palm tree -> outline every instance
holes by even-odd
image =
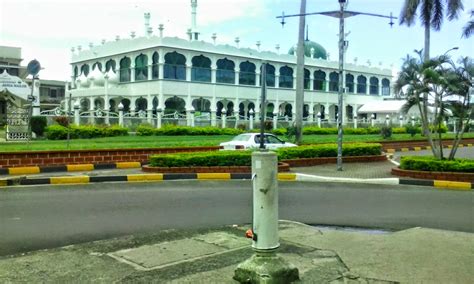
[[[403,107],[402,112],[406,113],[413,107],[417,107],[420,114],[423,134],[427,139],[431,147],[434,156],[440,159],[443,158],[442,136],[441,131],[443,121],[446,119],[450,102],[445,100],[446,96],[458,93],[459,87],[459,78],[454,69],[454,65],[448,56],[444,55],[425,61],[423,60],[422,51],[417,51],[418,58],[407,56],[403,64],[397,80],[395,83],[395,91],[401,93],[406,96],[407,101]]]
[[[464,26],[463,30],[463,34],[462,36],[467,38],[471,36],[474,32],[474,10],[472,10],[470,11],[471,17],[472,19]]]
[[[430,57],[429,55],[430,47],[430,33],[431,29],[439,31],[441,27],[445,13],[450,21],[458,18],[459,14],[463,9],[463,5],[462,0],[405,0],[405,2],[400,15],[400,24],[405,24],[409,26],[413,25],[417,16],[417,9],[420,13],[419,17],[425,30],[424,41],[424,61],[428,61]]]

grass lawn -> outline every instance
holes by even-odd
[[[231,140],[233,136],[228,136],[222,135],[220,136],[136,136],[114,137],[90,139],[75,139],[70,141],[69,149],[105,149],[128,148],[143,148],[166,147],[193,146],[217,146],[219,143]],[[47,140],[36,140],[29,142],[0,142],[0,152],[40,150],[64,150],[68,149],[66,140],[55,141]],[[335,143],[337,140],[337,135],[304,135],[303,140],[304,144],[327,143]],[[373,135],[344,135],[343,142],[366,142],[383,141],[380,135],[375,134]],[[394,134],[391,139],[385,141],[404,140],[426,140],[418,134],[413,138],[408,134]],[[474,133],[465,133],[464,138],[474,138]],[[453,137],[449,133],[446,138]]]

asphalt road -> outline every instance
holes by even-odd
[[[0,255],[5,255],[136,233],[147,233],[170,228],[201,228],[251,222],[252,194],[250,181],[167,181],[156,183],[114,183],[59,186],[39,186],[0,191]],[[280,218],[312,224],[392,229],[403,229],[418,226],[470,232],[474,232],[473,217],[473,192],[442,191],[426,187],[327,183],[280,182]]]

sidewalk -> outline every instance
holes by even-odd
[[[253,255],[249,239],[244,238],[244,231],[250,226],[232,226],[208,230],[168,230],[156,234],[124,237],[34,252],[23,255],[0,258],[0,279],[4,282],[54,283],[61,282],[73,282],[194,283],[236,283],[232,278],[236,265]],[[473,234],[418,228],[393,233],[319,229],[302,224],[285,221],[280,221],[280,238],[281,246],[278,253],[298,268],[302,283],[472,283],[474,260]]]

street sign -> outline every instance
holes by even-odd
[[[27,70],[28,74],[32,75],[34,77],[38,74],[41,69],[41,66],[39,62],[35,59],[29,62],[27,66]]]

